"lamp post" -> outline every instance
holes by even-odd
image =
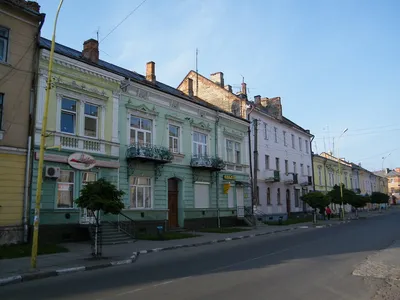
[[[338,163],[339,179],[340,195],[341,199],[342,215],[342,220],[344,220],[345,216],[344,210],[343,195],[342,179],[341,172],[340,156],[339,151],[339,143],[340,139],[348,130],[348,128],[347,128],[345,129],[344,129],[340,136],[339,136],[337,144]]]
[[[39,228],[40,206],[42,188],[43,176],[43,169],[44,159],[45,143],[47,127],[47,121],[50,91],[52,87],[52,80],[51,78],[52,74],[53,60],[55,45],[55,39],[56,29],[58,17],[60,11],[64,0],[60,0],[60,2],[56,13],[52,38],[52,40],[49,58],[48,74],[45,99],[41,133],[40,146],[38,166],[38,170],[36,192],[35,209],[33,227],[33,236],[31,258],[31,267],[36,269],[37,261],[38,239]]]

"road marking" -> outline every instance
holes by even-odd
[[[139,288],[125,292],[117,294],[116,296],[122,296],[130,294],[143,290],[143,288]]]
[[[155,287],[168,284],[174,282],[173,279],[172,281],[168,281],[153,285],[153,287]]]

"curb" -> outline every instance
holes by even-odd
[[[29,273],[20,275],[9,276],[11,277],[0,278],[0,286],[3,286],[11,284],[30,281],[40,279],[68,274],[87,271],[102,269],[110,267],[117,266],[134,263],[138,257],[138,253],[134,252],[132,256],[128,259],[116,261],[111,261],[111,262],[94,265],[85,266],[81,266],[69,268],[58,269],[50,271],[41,271],[33,273]]]
[[[135,262],[141,254],[145,254],[172,250],[184,248],[191,248],[238,240],[270,235],[278,233],[293,231],[298,229],[317,228],[323,228],[335,226],[351,222],[349,221],[342,221],[335,224],[303,226],[292,227],[280,230],[276,230],[269,232],[246,235],[234,237],[229,237],[222,239],[218,239],[210,241],[190,244],[171,246],[162,248],[158,248],[143,250],[136,252],[128,259],[93,265],[59,269],[50,271],[41,271],[37,272],[11,276],[3,278],[0,278],[0,286],[2,286],[29,281],[51,277],[80,272],[96,270],[111,267],[129,264],[131,264]]]

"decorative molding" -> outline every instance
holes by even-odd
[[[201,121],[202,122],[196,123],[195,121],[191,120],[190,123],[192,127],[198,128],[202,130],[209,131],[213,130],[212,129],[208,123],[206,125],[205,123]]]
[[[106,93],[104,89],[101,91],[94,87],[91,88],[87,87],[84,83],[78,84],[74,79],[70,82],[64,81],[59,76],[57,77],[53,77],[53,82],[57,88],[61,88],[72,92],[77,93],[77,92],[88,96],[93,98],[97,98],[106,102],[109,98]]]
[[[69,58],[57,53],[54,53],[54,62],[59,65],[78,71],[82,73],[97,77],[113,83],[120,83],[124,78],[123,76],[117,75],[113,73],[87,64],[76,59]],[[49,61],[50,51],[43,48],[41,56],[44,60]]]
[[[170,102],[170,106],[175,109],[179,109],[179,102],[175,100],[171,100]]]
[[[139,105],[133,105],[130,100],[129,100],[127,104],[125,105],[127,109],[147,115],[157,116],[160,114],[156,110],[154,105],[152,109],[151,109],[147,107],[147,106],[143,104]]]
[[[232,138],[239,140],[243,140],[244,136],[244,134],[235,130],[229,130],[225,127],[224,126],[223,133],[223,134],[231,137]]]
[[[180,123],[180,124],[184,123],[184,119],[179,118],[179,117],[167,114],[166,113],[165,117],[168,121],[169,120]]]

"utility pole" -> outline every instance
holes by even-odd
[[[253,152],[254,156],[254,172],[253,181],[254,179],[253,186],[253,198],[255,203],[252,203],[252,211],[254,206],[259,204],[258,193],[258,175],[257,177],[258,169],[258,120],[254,119],[254,146]]]

